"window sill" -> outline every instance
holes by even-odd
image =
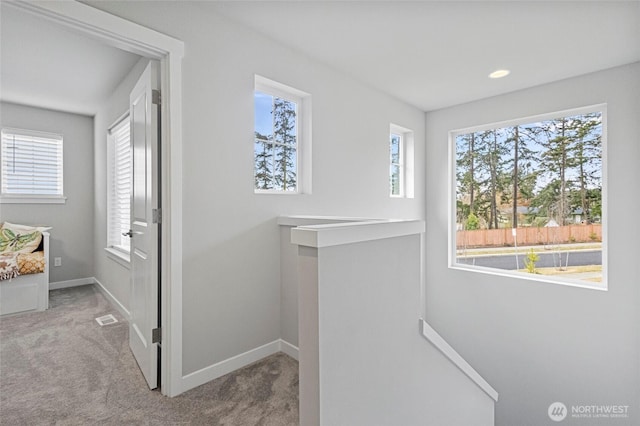
[[[130,254],[117,249],[108,247],[109,248],[105,248],[105,252],[107,253],[107,257],[115,261],[115,262],[128,269],[130,268]]]
[[[479,266],[464,265],[459,263],[449,264],[449,269],[473,272],[492,275],[506,277],[515,278],[523,280],[573,287],[602,291],[608,291],[606,276],[603,273],[602,282],[599,283],[576,279],[564,278],[556,278],[549,276],[504,270]]]
[[[300,195],[303,194],[299,191],[289,191],[269,190],[254,190],[254,194],[261,195]]]
[[[0,197],[0,204],[65,204],[67,198],[63,196],[25,196],[5,195]]]

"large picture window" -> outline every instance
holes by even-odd
[[[595,288],[606,289],[605,273],[606,257],[603,248],[606,221],[605,206],[605,106],[597,106],[494,125],[451,132],[453,182],[451,230],[452,248],[450,255],[450,266],[484,272],[505,274],[543,281]]]

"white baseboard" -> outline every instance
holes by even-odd
[[[73,287],[91,284],[95,284],[95,278],[91,277],[76,279],[49,283],[49,290],[53,290]]]
[[[293,358],[297,361],[299,360],[298,356],[299,352],[299,348],[281,339],[279,340],[280,350],[280,351],[288,355]]]
[[[279,339],[259,347],[196,371],[185,376],[183,376],[181,389],[183,393],[189,390],[239,369],[268,356],[279,352],[283,352],[297,360],[298,356],[298,348],[280,339]]]
[[[128,320],[130,319],[130,313],[111,292],[106,289],[103,284],[94,277],[88,277],[86,278],[55,282],[49,284],[49,290],[54,290],[79,286],[93,284],[116,308],[120,313],[122,315]]]
[[[420,318],[419,321],[419,325],[421,334],[457,367],[465,374],[479,387],[496,402],[498,401],[498,392],[482,377],[480,375],[471,365],[436,332],[427,322]]]
[[[104,286],[101,282],[94,278],[93,278],[96,288],[113,304],[120,313],[122,315],[129,321],[131,317],[130,313],[120,301],[110,292]]]

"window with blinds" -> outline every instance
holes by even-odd
[[[132,180],[132,159],[130,139],[130,122],[128,115],[112,126],[109,132],[110,180],[108,219],[108,247],[129,253],[130,249],[130,237],[122,235],[130,229],[130,203]]]
[[[10,129],[6,128],[1,131],[0,163],[1,195],[5,197],[42,197],[59,198],[63,197],[63,139],[62,135],[25,130]]]

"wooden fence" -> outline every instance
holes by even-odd
[[[528,227],[516,228],[517,246],[595,242],[602,242],[602,229],[601,224],[590,224],[588,225],[573,225],[554,227]],[[489,229],[477,230],[457,231],[456,238],[456,242],[457,248],[499,247],[506,246],[514,246],[514,237],[512,233],[512,228],[505,228],[503,229]]]

